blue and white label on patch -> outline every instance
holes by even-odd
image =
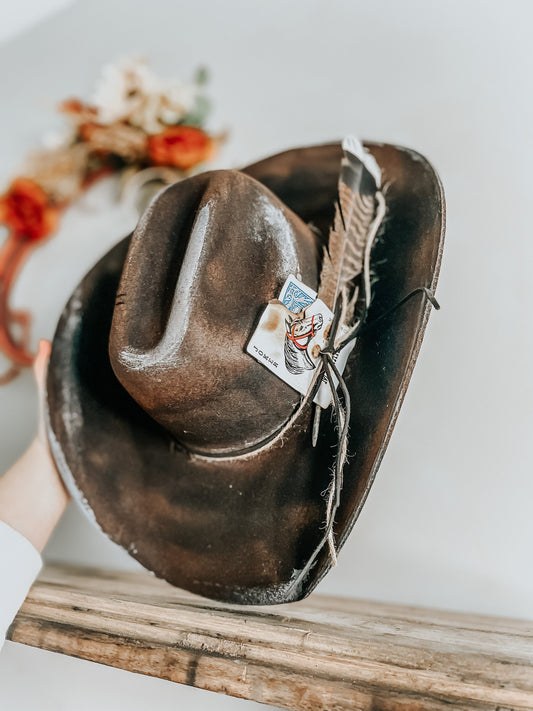
[[[317,296],[315,292],[290,274],[283,287],[278,299],[271,302],[266,306],[259,323],[247,346],[247,352],[294,389],[304,395],[308,392],[320,360],[320,353],[327,344],[327,335],[333,319],[333,313]],[[331,389],[325,374],[322,383],[313,401],[324,408],[328,407],[332,399]],[[349,355],[353,348],[353,341],[335,356],[336,367],[342,375]]]

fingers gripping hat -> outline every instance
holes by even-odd
[[[152,202],[134,233],[110,250],[82,280],[63,311],[55,335],[47,382],[48,428],[53,455],[68,486],[105,533],[151,571],[175,585],[211,598],[246,604],[280,603],[305,598],[328,571],[358,516],[383,455],[417,357],[431,305],[420,288],[435,289],[443,240],[444,200],[438,176],[424,158],[409,150],[388,145],[367,145],[373,158],[348,167],[340,144],[290,150],[238,171],[210,171],[169,187]],[[385,217],[376,241],[378,201],[380,179],[387,185]],[[361,236],[360,244],[334,251],[350,231]],[[342,190],[352,179],[357,185],[354,210],[348,209],[352,192]],[[253,347],[258,333],[273,347]],[[391,312],[412,291],[419,293]],[[350,272],[357,255],[363,267]]]

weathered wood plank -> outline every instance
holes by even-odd
[[[34,586],[8,634],[11,640],[132,671],[290,709],[313,710],[413,711],[533,709],[533,623],[314,595],[302,602],[279,606],[250,608],[216,603],[185,593],[145,573],[121,573],[55,566],[47,568]]]

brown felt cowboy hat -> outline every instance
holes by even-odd
[[[62,476],[106,534],[156,575],[198,594],[235,603],[265,604],[300,600],[313,589],[332,564],[331,547],[324,544],[325,500],[339,437],[338,422],[325,411],[313,443],[313,405],[301,407],[302,396],[245,351],[265,305],[276,298],[290,273],[316,291],[322,258],[321,238],[333,223],[342,150],[339,144],[289,150],[238,171],[211,171],[168,187],[153,201],[134,232],[108,252],[83,279],[68,302],[57,326],[48,375],[47,398],[51,446]],[[387,214],[371,257],[376,280],[366,321],[375,327],[361,330],[343,376],[350,401],[348,457],[331,534],[337,550],[342,546],[361,510],[390,437],[418,353],[431,306],[421,291],[390,314],[389,309],[419,287],[435,289],[443,241],[444,201],[440,180],[428,162],[416,152],[391,145],[368,144],[387,186]]]

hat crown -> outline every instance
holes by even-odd
[[[291,272],[315,289],[318,276],[318,253],[315,236],[310,228],[261,183],[238,171],[211,171],[170,186],[155,199],[141,219],[133,235],[117,293],[109,344],[111,364],[117,377],[136,402],[179,441],[191,450],[216,455],[249,448],[271,435],[286,421],[300,400],[298,394],[244,352],[245,348],[264,306],[277,295]]]

